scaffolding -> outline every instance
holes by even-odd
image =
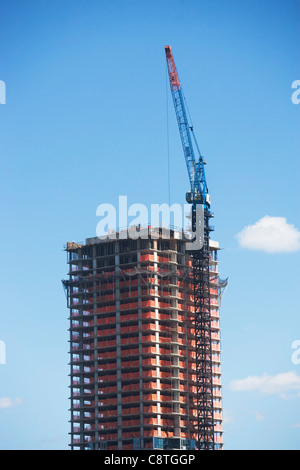
[[[210,230],[209,221],[211,215],[208,211],[204,211],[204,234],[203,247],[199,250],[195,250],[192,255],[193,263],[194,306],[195,308],[195,326],[196,360],[197,392],[197,423],[198,445],[199,450],[214,450],[214,416],[213,393],[212,351],[211,317],[210,300],[210,263],[209,234]]]

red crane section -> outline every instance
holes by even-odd
[[[174,60],[171,48],[171,46],[165,46],[165,51],[167,62],[168,69],[170,82],[171,90],[178,89],[180,88],[180,83],[179,79]]]

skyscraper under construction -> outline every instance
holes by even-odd
[[[114,239],[96,237],[87,239],[84,244],[68,243],[66,247],[70,274],[64,284],[66,288],[70,318],[70,375],[71,449],[119,450],[136,449],[201,449],[199,421],[207,406],[199,389],[197,370],[200,366],[195,339],[195,284],[192,252],[187,251],[187,246],[179,231],[171,230],[167,237],[162,228],[141,228],[141,237],[137,239],[130,238],[130,231],[116,233]],[[213,441],[213,449],[223,449],[219,306],[223,284],[218,274],[218,259],[219,243],[209,240],[209,309],[210,313],[209,334],[210,344],[205,346],[206,359],[210,362],[212,380],[211,384],[213,434],[206,436],[206,440]]]
[[[222,289],[228,281],[221,281],[218,272],[218,243],[210,239],[213,228],[209,223],[213,215],[205,174],[205,161],[199,149],[192,125],[189,121],[181,85],[170,45],[165,47],[165,51],[171,92],[190,184],[186,199],[191,208],[191,239],[198,243],[188,243],[180,230],[157,227],[135,227],[114,233],[112,237],[99,237],[87,239],[85,244],[67,243],[69,279],[63,282],[66,288],[70,315],[71,411],[71,449],[165,449],[214,450],[223,448],[221,389],[219,309]]]

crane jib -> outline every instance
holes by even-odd
[[[207,189],[204,164],[193,132],[193,135],[199,155],[196,162],[196,159],[191,134],[191,127],[189,124],[184,102],[181,86],[170,46],[166,46],[165,48],[170,85],[179,131],[188,173],[190,185],[190,191],[192,195],[192,200],[207,205]]]
[[[179,130],[181,140],[184,154],[185,156],[189,179],[190,181],[191,189],[193,192],[195,185],[195,162],[196,162],[188,121],[184,105],[182,93],[180,88],[176,89],[171,90],[173,99]]]

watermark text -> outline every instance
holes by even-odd
[[[294,348],[295,350],[292,355],[292,363],[295,365],[299,365],[300,363],[300,340],[294,340],[291,346],[293,350]]]
[[[197,204],[192,214],[191,204],[185,204],[182,206],[176,203],[170,206],[166,203],[158,204],[151,204],[150,211],[146,205],[138,203],[132,204],[128,206],[127,196],[119,196],[119,204],[117,208],[112,204],[106,203],[97,206],[96,215],[101,220],[97,223],[96,232],[98,238],[115,240],[116,239],[146,239],[150,238],[155,239],[161,238],[166,239],[170,238],[171,231],[176,233],[177,238],[184,239],[187,243],[186,250],[199,250],[203,247],[204,237],[204,209],[201,204]]]
[[[300,80],[296,80],[292,82],[292,86],[291,87],[292,89],[296,89],[297,90],[293,92],[291,97],[292,103],[296,105],[300,103]]]
[[[4,81],[0,80],[0,104],[6,104],[6,86]]]
[[[0,365],[5,365],[6,363],[6,345],[4,341],[0,340]]]

